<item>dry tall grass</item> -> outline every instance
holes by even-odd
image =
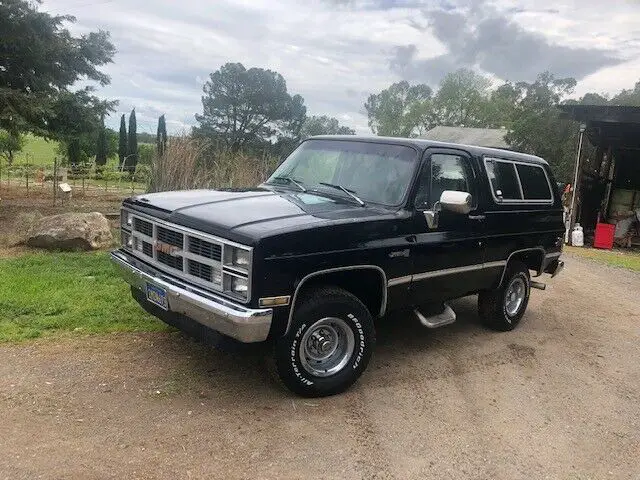
[[[154,192],[200,188],[236,188],[253,187],[264,181],[277,166],[278,161],[276,157],[265,155],[261,158],[251,157],[241,153],[233,153],[228,150],[213,148],[211,143],[204,140],[195,138],[189,135],[184,134],[176,137],[172,137],[163,156],[154,158],[151,167],[149,182],[149,191]]]

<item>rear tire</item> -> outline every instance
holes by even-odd
[[[307,397],[321,397],[341,393],[355,383],[367,366],[375,346],[375,330],[371,314],[358,298],[346,291],[335,287],[322,287],[311,291],[303,296],[295,311],[288,333],[276,341],[275,352],[276,367],[280,378],[286,387],[296,394]]]
[[[478,299],[478,309],[481,320],[487,327],[497,331],[512,331],[518,324],[526,311],[530,294],[530,276],[528,268],[522,262],[512,262],[507,267],[502,284],[494,290],[480,292]]]

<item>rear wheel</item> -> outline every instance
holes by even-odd
[[[499,331],[508,331],[514,329],[518,324],[526,311],[530,294],[530,276],[528,268],[522,262],[512,262],[507,268],[502,284],[497,289],[481,292],[478,299],[479,314],[484,324],[490,328]]]
[[[277,341],[275,350],[276,366],[280,378],[287,388],[300,395],[310,397],[318,397],[336,394],[345,390],[355,382],[366,368],[375,344],[375,333],[372,316],[359,299],[350,293],[341,289],[332,287],[322,287],[311,291],[303,296],[294,314],[288,333]]]

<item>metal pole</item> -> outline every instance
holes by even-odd
[[[26,192],[27,198],[29,195],[29,155],[27,152],[26,159]]]
[[[572,231],[575,223],[576,215],[575,209],[576,199],[578,192],[578,180],[580,168],[581,153],[586,125],[582,124],[580,127],[580,133],[575,166],[574,179],[572,187],[573,191],[571,199],[570,210],[570,221],[568,235],[570,241]]]
[[[57,172],[57,158],[58,157],[54,158],[53,175],[53,204],[55,207],[56,203],[56,192]]]

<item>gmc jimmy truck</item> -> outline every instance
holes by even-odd
[[[338,394],[354,383],[367,367],[376,342],[375,323],[393,309],[407,309],[417,317],[416,324],[432,329],[455,322],[456,316],[447,301],[477,293],[480,318],[488,327],[500,331],[511,331],[524,316],[532,287],[543,289],[545,285],[530,278],[560,273],[564,229],[560,197],[547,162],[537,157],[508,151],[414,139],[347,136],[321,136],[304,140],[263,185],[243,191],[194,190],[144,194],[124,200],[121,217],[122,246],[111,255],[141,306],[164,321],[185,330],[193,323],[243,342],[272,342],[279,376],[290,390],[305,397]]]

